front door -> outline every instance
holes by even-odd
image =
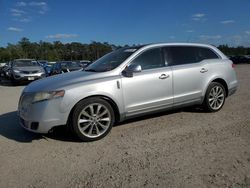
[[[127,116],[137,115],[135,114],[143,113],[165,108],[172,107],[173,101],[172,78],[172,72],[171,68],[166,66],[161,48],[153,48],[155,49],[150,49],[143,52],[133,60],[131,64],[136,64],[141,65],[142,71],[138,73],[134,73],[132,77],[128,77],[122,76],[122,85],[124,100],[125,111]]]

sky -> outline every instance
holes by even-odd
[[[162,42],[192,42],[207,43],[215,45],[223,44],[227,44],[231,46],[250,46],[250,0],[127,0],[123,1],[119,0],[0,0],[0,46],[5,46],[9,43],[15,44],[23,37],[27,37],[33,42],[37,42],[41,40],[51,42],[56,41],[60,41],[64,43],[73,42],[90,43],[91,41],[106,42],[117,45],[126,45]]]

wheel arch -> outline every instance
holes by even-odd
[[[212,82],[216,82],[222,84],[225,89],[226,93],[226,98],[228,95],[228,87],[227,83],[224,79],[220,78],[215,78],[217,79],[212,80]]]
[[[209,86],[212,82],[216,82],[222,84],[224,86],[226,93],[226,97],[227,97],[229,92],[228,87],[228,85],[226,81],[224,81],[226,80],[220,77],[216,77],[212,79],[211,79],[207,85],[204,91],[203,96],[203,101],[205,97],[205,95]]]
[[[74,105],[71,109],[67,120],[67,124],[70,124],[70,120],[72,116],[73,112],[75,108],[81,101],[91,98],[100,98],[106,101],[110,104],[114,111],[115,117],[115,122],[119,122],[121,119],[120,111],[119,110],[118,106],[115,102],[114,100],[107,96],[103,95],[90,95],[92,96],[88,96],[84,98],[83,98],[74,104]]]

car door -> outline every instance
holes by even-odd
[[[130,64],[137,64],[142,67],[142,71],[137,73],[133,73],[133,77],[127,77],[123,75],[121,81],[122,79],[122,84],[123,94],[124,100],[125,112],[127,116],[135,115],[140,113],[152,111],[163,108],[172,107],[173,102],[172,79],[172,72],[170,67],[165,66],[165,62],[163,56],[162,48],[153,48],[155,49],[150,49],[143,52],[134,59]]]
[[[171,68],[173,72],[173,82],[174,104],[175,106],[182,105],[188,103],[197,103],[201,102],[202,98],[203,85],[205,84],[207,75],[209,72],[208,67],[201,54],[200,53],[200,48],[191,46],[171,46],[165,48],[165,58]]]

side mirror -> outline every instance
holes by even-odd
[[[133,73],[138,73],[142,71],[141,65],[135,64],[131,64],[127,67],[126,67],[124,71],[122,71],[122,74],[126,77],[133,77]]]

